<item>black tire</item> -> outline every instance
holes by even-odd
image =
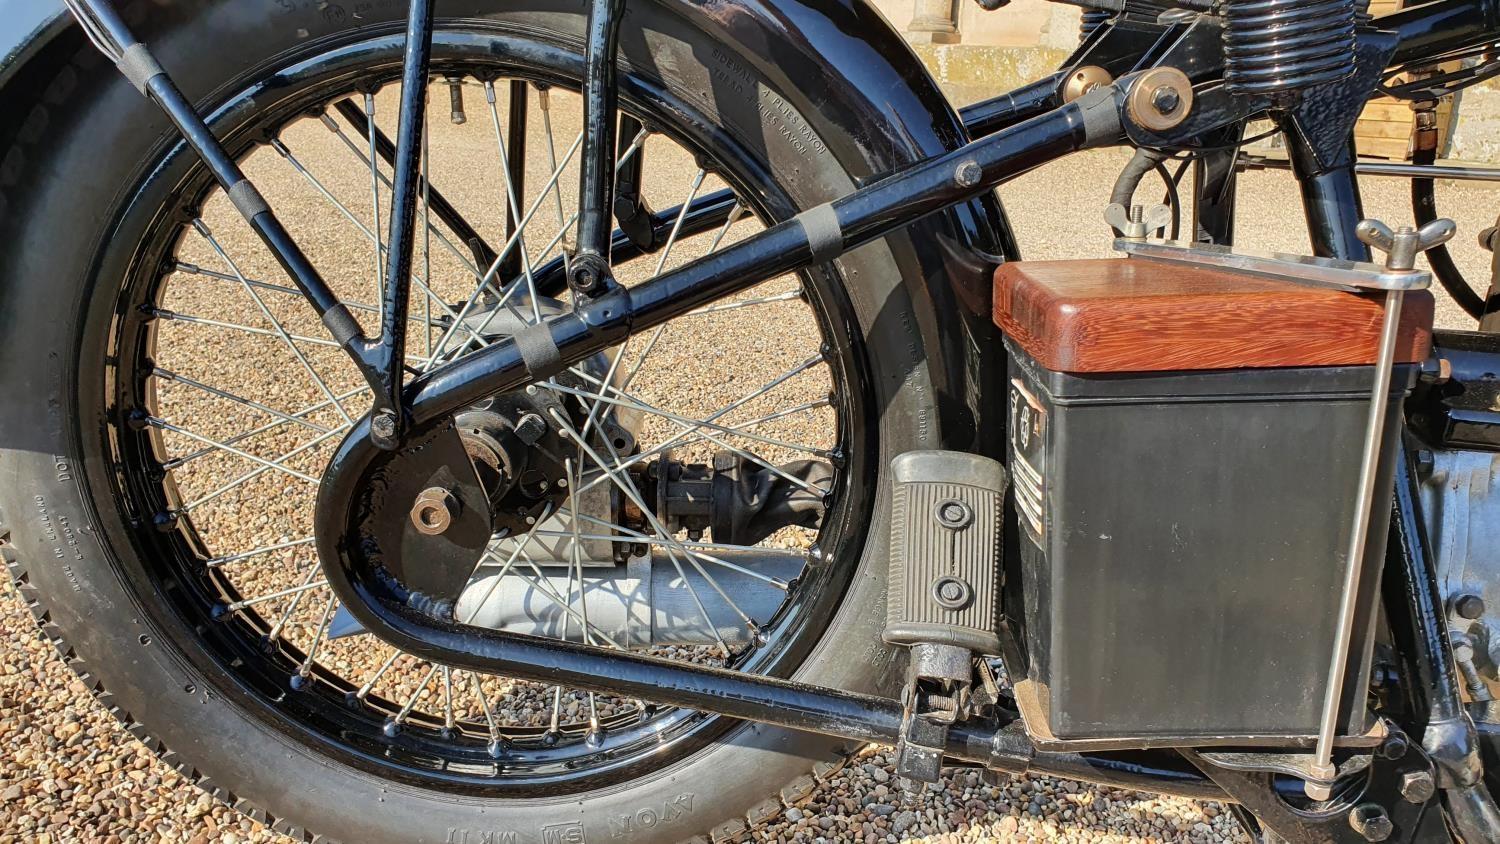
[[[829,774],[853,748],[834,740],[746,725],[662,771],[582,795],[510,801],[395,782],[339,760],[287,734],[260,706],[223,691],[233,685],[215,665],[178,645],[192,637],[134,586],[124,572],[146,564],[124,534],[133,514],[112,496],[104,442],[110,408],[101,405],[113,280],[123,277],[145,222],[124,207],[147,164],[160,159],[167,136],[163,118],[101,60],[82,49],[27,110],[42,130],[25,133],[6,157],[27,175],[4,188],[3,255],[0,262],[0,333],[7,341],[0,367],[0,527],[10,571],[46,633],[106,706],[168,762],[217,796],[292,835],[368,842],[570,841],[559,834],[579,824],[589,840],[678,841],[705,834],[729,838],[809,793],[816,773]],[[141,27],[166,67],[204,104],[229,95],[259,67],[316,49],[320,39],[353,36],[354,16],[339,20],[307,3],[270,16],[257,4],[222,2],[157,6]],[[799,209],[851,190],[862,164],[808,155],[785,139],[780,115],[763,116],[753,91],[777,89],[772,79],[753,79],[739,102],[720,89],[707,104],[705,57],[715,49],[671,10],[645,2],[632,5],[628,26],[671,35],[646,56],[643,38],[623,38],[637,75],[723,119],[723,129],[762,151],[761,163]],[[887,248],[877,243],[840,262],[844,273],[862,280],[846,289],[864,346],[863,384],[875,391],[876,467],[908,448],[932,446],[916,422],[936,417],[920,365],[923,342],[904,312],[906,296]],[[884,610],[886,502],[878,496],[863,557],[835,619],[797,675],[822,684],[860,691],[892,691],[894,653],[879,642]],[[577,5],[538,1],[487,13],[493,21],[558,34],[557,41],[577,45]],[[363,31],[400,20],[404,4],[383,4],[357,21]],[[855,145],[824,137],[826,150],[852,149]]]

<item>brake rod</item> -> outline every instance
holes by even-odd
[[[833,201],[808,210],[744,240],[632,288],[617,288],[605,296],[580,303],[573,311],[540,323],[413,380],[406,389],[407,404],[416,427],[431,423],[485,397],[514,390],[547,377],[584,358],[618,344],[631,333],[652,328],[699,307],[782,274],[825,263],[926,216],[981,195],[1007,179],[1072,152],[1119,142],[1123,137],[1117,97],[1132,80],[1129,76],[1111,86],[1100,88],[1058,108],[922,162]]]

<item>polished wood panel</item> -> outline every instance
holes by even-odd
[[[994,319],[1001,329],[1047,369],[1075,373],[1134,372],[1370,364],[1375,360],[1383,312],[1383,293],[1355,294],[1230,271],[1132,258],[1006,263],[997,270],[994,285]],[[1434,301],[1428,291],[1414,291],[1404,297],[1397,361],[1420,362],[1430,351]]]

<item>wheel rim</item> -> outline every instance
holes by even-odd
[[[196,656],[213,663],[242,701],[273,711],[288,732],[400,777],[459,789],[572,791],[622,781],[680,758],[726,727],[691,712],[601,707],[600,697],[553,691],[544,709],[511,707],[516,724],[504,724],[492,705],[504,699],[491,683],[437,666],[411,666],[389,647],[363,680],[340,673],[352,660],[325,636],[332,609],[310,559],[310,537],[283,531],[270,541],[228,542],[223,534],[246,515],[214,516],[208,507],[238,497],[233,489],[191,478],[188,470],[215,460],[239,466],[237,477],[281,477],[308,486],[321,470],[316,446],[293,455],[302,463],[272,458],[316,442],[331,451],[341,430],[335,405],[300,413],[319,401],[286,403],[280,395],[253,399],[242,386],[182,371],[190,361],[173,358],[171,329],[229,332],[302,352],[286,358],[287,367],[320,373],[327,359],[315,328],[295,331],[268,300],[289,295],[257,282],[276,282],[241,265],[213,224],[194,227],[185,203],[159,216],[138,266],[155,267],[197,237],[201,256],[171,274],[136,273],[124,286],[115,332],[118,367],[107,380],[116,414],[108,445],[121,471],[116,493],[142,520],[130,537],[154,561],[140,586],[175,599],[168,610],[201,632]],[[736,668],[786,675],[805,655],[829,619],[856,563],[860,542],[852,529],[871,504],[858,493],[870,471],[860,391],[841,388],[857,378],[858,350],[817,341],[817,363],[778,372],[772,390],[821,369],[832,391],[825,413],[834,434],[822,450],[838,452],[842,464],[817,546],[822,552],[764,628],[768,641],[730,662]],[[228,116],[255,91],[263,120],[243,122],[231,135],[239,156],[257,148],[288,167],[341,218],[360,218],[346,186],[329,185],[291,144],[267,147],[275,135],[295,139],[299,126],[282,126],[289,115],[348,91],[352,71],[393,73],[399,62],[399,39],[383,38],[335,48],[281,72],[275,80],[282,99],[267,106],[263,87],[250,86],[218,112]],[[435,39],[435,73],[468,73],[470,122],[492,122],[485,84],[471,74],[525,73],[530,82],[552,85],[550,119],[555,119],[570,55],[558,48],[532,50],[551,59],[522,69],[493,62],[492,33],[443,31]],[[852,336],[847,303],[829,278],[813,276],[798,300],[789,289],[757,289],[734,303],[735,309],[801,307],[820,337]],[[274,433],[294,429],[304,436],[284,450],[270,450],[246,428],[208,433],[183,417],[186,395],[256,417]],[[757,176],[753,162],[714,159],[722,178],[762,220],[785,216],[790,204]],[[260,326],[192,312],[172,297],[182,279],[241,295],[240,306],[270,317]],[[627,93],[624,105],[657,126],[673,126],[663,100]],[[335,395],[356,419],[368,401],[326,378],[314,387],[325,405]],[[263,584],[234,568],[279,557],[294,568]],[[647,141],[654,159],[664,138],[702,159],[702,139],[668,132]],[[647,277],[682,260],[670,248],[648,259]],[[326,137],[353,157],[360,145],[347,127]],[[177,193],[194,197],[207,187],[202,170],[197,167]],[[211,218],[223,197],[213,190],[200,217]],[[416,271],[425,278],[439,278],[419,250]],[[761,435],[753,444],[774,449],[791,440]],[[452,324],[428,331],[439,350],[442,336],[458,332]],[[652,352],[672,345],[671,331],[650,341]],[[689,182],[699,193],[712,177],[699,171]],[[425,314],[440,306],[440,296],[412,309]],[[550,204],[567,213],[572,202],[559,193]],[[555,162],[567,155],[548,131]],[[741,417],[723,415],[726,427],[746,425]],[[686,319],[719,320],[727,309]],[[785,404],[749,418],[787,413]],[[566,189],[571,173],[564,167],[557,183]],[[711,428],[720,444],[734,435]],[[450,702],[470,697],[469,711]],[[431,161],[438,167],[438,142],[433,142]],[[658,417],[667,430],[681,421]],[[536,688],[518,696],[536,702]],[[299,624],[317,631],[297,636]],[[716,231],[709,241],[733,239]]]

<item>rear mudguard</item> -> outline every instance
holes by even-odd
[[[916,161],[955,148],[968,140],[960,120],[914,53],[867,0],[736,0],[732,4],[658,0],[661,7],[706,34],[708,42],[730,45],[725,55],[751,56],[782,93],[761,92],[761,108],[784,110],[786,132],[805,132],[810,144],[828,143],[843,162],[858,162],[851,174],[857,186]],[[985,412],[995,399],[1004,357],[991,317],[991,273],[995,260],[1016,257],[1015,241],[997,198],[990,195],[928,218],[886,239],[910,304],[892,302],[890,312],[915,321],[923,342],[910,365],[909,379],[930,384],[937,418],[920,420],[927,446],[974,450],[999,456],[1003,414]],[[0,0],[0,113],[8,118],[0,121],[0,221],[5,217],[7,199],[34,170],[26,159],[25,133],[44,131],[50,89],[55,100],[59,79],[78,72],[110,72],[107,65],[91,56],[83,34],[54,0]],[[459,0],[438,4],[440,17],[482,13],[495,0]],[[187,10],[127,7],[128,16],[143,21],[137,32],[149,42],[152,18]],[[737,85],[734,60],[724,58],[715,69],[712,85]],[[323,6],[330,33],[350,26],[338,5]],[[264,2],[265,25],[272,25],[284,4],[300,0]]]

